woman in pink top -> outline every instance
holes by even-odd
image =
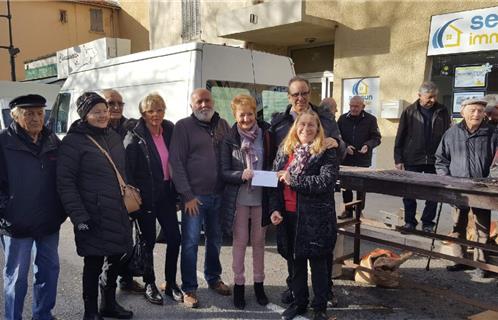
[[[166,107],[165,102],[159,94],[153,93],[146,96],[141,102],[139,108],[142,116],[135,127],[129,132],[125,138],[127,176],[130,183],[140,189],[143,202],[141,212],[137,214],[139,225],[146,242],[145,269],[143,280],[145,284],[145,299],[154,304],[163,304],[163,299],[156,286],[153,261],[153,251],[156,239],[156,218],[159,223],[166,237],[167,245],[165,267],[165,293],[174,300],[180,302],[184,299],[176,283],[177,263],[180,245],[180,234],[176,212],[176,192],[172,182],[168,166],[170,141],[174,126],[172,122],[164,119]]]

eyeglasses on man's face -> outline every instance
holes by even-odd
[[[293,98],[298,98],[300,96],[304,98],[307,98],[309,96],[310,92],[311,91],[305,91],[307,92],[303,92],[289,93],[289,95]]]
[[[111,101],[107,101],[108,106],[115,108],[123,108],[123,107],[125,103],[120,101],[116,101],[110,100]]]

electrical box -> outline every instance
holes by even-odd
[[[389,100],[385,101],[382,101],[381,106],[381,118],[388,119],[399,119],[403,110],[403,100]]]

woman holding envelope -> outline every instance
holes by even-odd
[[[308,304],[309,295],[307,282],[308,274],[307,266],[309,261],[311,268],[311,275],[314,294],[312,305],[314,312],[314,320],[327,320],[326,312],[328,287],[327,270],[327,257],[332,253],[336,239],[336,220],[334,198],[333,192],[338,172],[338,167],[335,149],[326,149],[324,142],[324,131],[317,114],[312,109],[299,114],[279,149],[273,165],[274,171],[278,171],[279,187],[272,192],[270,198],[271,222],[277,226],[277,244],[279,253],[285,258],[293,263],[294,271],[291,284],[291,288],[295,296],[295,301],[282,313],[282,319],[291,319],[306,312]]]
[[[242,310],[245,306],[244,290],[245,292],[244,261],[246,248],[249,238],[249,222],[251,232],[250,236],[253,253],[253,266],[254,288],[257,301],[260,305],[268,305],[268,299],[265,293],[263,284],[265,276],[264,271],[264,252],[266,225],[270,224],[268,210],[268,198],[262,187],[252,185],[251,181],[255,170],[271,170],[269,124],[256,121],[256,102],[254,98],[248,95],[238,95],[231,101],[231,106],[236,122],[226,136],[221,147],[221,173],[226,184],[223,196],[223,202],[221,214],[222,226],[225,234],[233,235],[232,255],[233,259],[232,267],[234,274],[234,306]]]

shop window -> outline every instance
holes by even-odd
[[[460,117],[459,110],[460,112],[459,103],[467,98],[476,97],[480,97],[490,94],[498,94],[498,51],[491,51],[477,53],[437,56],[434,55],[431,76],[431,80],[437,84],[439,88],[439,101],[449,108],[455,119]]]
[[[104,32],[103,23],[103,14],[102,9],[90,9],[90,31],[95,32]]]

